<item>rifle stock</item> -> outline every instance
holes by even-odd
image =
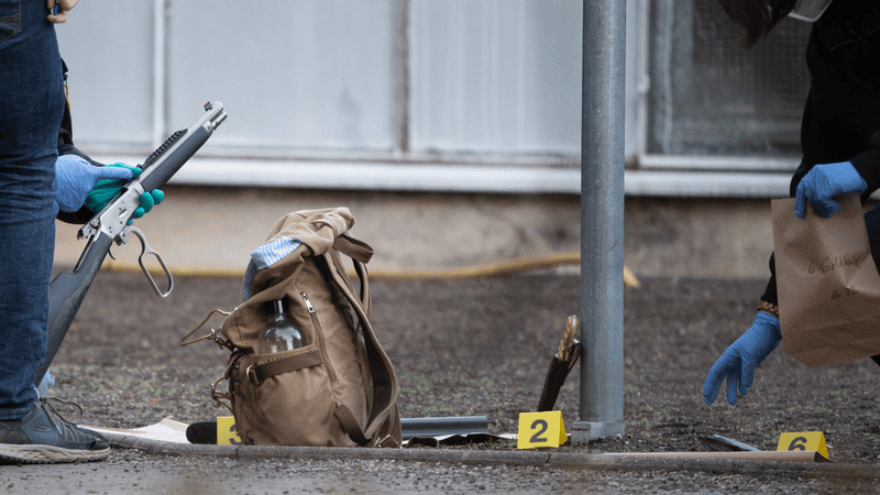
[[[43,363],[37,370],[35,374],[34,384],[38,386],[59,348],[74,318],[80,307],[87,292],[112,244],[112,240],[107,234],[100,234],[91,240],[81,256],[76,268],[73,273],[59,273],[52,281],[49,287],[49,313],[46,356]]]

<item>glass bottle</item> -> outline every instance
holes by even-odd
[[[256,349],[256,354],[264,354],[282,352],[302,347],[304,345],[302,333],[296,328],[286,312],[282,300],[277,300],[272,302],[273,312],[269,318],[269,324],[261,334]]]

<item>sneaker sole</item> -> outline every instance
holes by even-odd
[[[107,458],[111,448],[96,450],[84,450],[68,449],[47,445],[18,445],[2,444],[0,448],[0,460],[18,463],[36,464],[49,463],[65,463],[97,461]]]

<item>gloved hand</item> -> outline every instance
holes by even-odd
[[[746,395],[753,382],[755,369],[777,346],[782,339],[779,319],[763,311],[759,311],[752,325],[742,336],[729,346],[709,370],[702,391],[706,404],[710,405],[714,402],[719,392],[722,382],[726,377],[727,383],[727,399],[730,405],[736,405],[737,383],[740,395]]]
[[[87,160],[75,155],[63,155],[58,158],[55,165],[56,170],[57,192],[56,200],[61,211],[72,212],[79,210],[89,194],[98,182],[103,179],[129,179],[133,178],[133,172],[128,168],[94,167]]]
[[[49,14],[46,19],[52,23],[58,24],[66,22],[67,18],[67,13],[74,8],[78,1],[79,0],[46,0],[46,4]],[[57,4],[57,12],[55,9]]]
[[[106,179],[97,182],[88,194],[85,200],[85,205],[93,212],[98,212],[127,184],[128,180]],[[157,189],[143,193],[140,199],[140,205],[134,212],[132,218],[136,219],[141,217],[152,209],[154,205],[159,204],[164,198],[164,191]],[[141,168],[127,166],[121,163],[107,165],[105,168],[110,168],[125,169],[131,171],[131,177],[137,178],[142,172]]]
[[[856,192],[861,195],[867,188],[867,184],[849,161],[815,166],[805,175],[798,185],[796,191],[795,213],[797,217],[801,218],[805,215],[807,201],[824,217],[829,217],[841,209],[839,203],[832,198],[840,194]]]

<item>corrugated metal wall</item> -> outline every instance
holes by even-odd
[[[210,99],[222,101],[233,116],[211,142],[212,146],[233,146],[240,150],[250,148],[390,150],[394,142],[395,44],[394,0],[354,2],[343,0],[302,1],[268,0],[252,3],[229,0],[210,1],[167,1],[166,33],[156,32],[165,39],[164,81],[166,92],[164,127],[166,132],[191,122],[200,104]],[[78,141],[100,143],[151,142],[152,133],[155,11],[151,2],[118,2],[107,0],[90,0],[77,6],[67,24],[58,28],[63,57],[68,62]]]
[[[424,152],[473,151],[491,153],[560,153],[574,155],[580,154],[582,3],[574,1],[486,0],[474,2],[438,2],[434,0],[413,0],[410,5],[411,79],[411,141],[413,150]]]
[[[153,123],[153,6],[151,1],[125,2],[114,2],[107,0],[91,0],[80,3],[70,14],[68,22],[56,28],[61,53],[70,70],[68,84],[74,122],[74,138],[79,142],[109,144],[151,143]]]
[[[154,42],[155,8],[151,3],[91,0],[76,7],[69,23],[58,28],[63,56],[68,63],[78,142],[106,145],[152,142],[153,104],[165,105],[165,133],[192,120],[194,106],[211,98],[224,102],[232,116],[210,145],[234,147],[241,153],[316,150],[395,151],[397,112],[397,0],[363,2],[316,0],[267,0],[247,5],[231,0],[204,2],[167,1],[165,34],[164,68],[165,102],[154,102]],[[412,0],[408,6],[409,58],[404,61],[409,68],[409,113],[404,116],[410,152],[548,153],[578,155],[580,139],[580,78],[581,8],[578,2],[518,0],[450,1]]]
[[[175,129],[188,125],[206,100],[220,100],[231,116],[199,155],[231,169],[245,167],[265,176],[249,185],[270,183],[283,174],[282,186],[355,188],[377,174],[369,166],[395,166],[413,190],[430,190],[433,184],[410,166],[453,167],[447,174],[466,174],[478,165],[482,175],[507,166],[498,174],[511,183],[490,190],[529,191],[529,175],[516,171],[559,169],[567,186],[553,190],[577,194],[580,168],[582,1],[565,0],[264,0],[260,2],[157,0],[130,2],[91,0],[81,2],[58,31],[62,54],[69,66],[76,143],[88,152],[138,160]],[[626,147],[636,169],[627,171],[627,194],[719,194],[689,186],[682,169],[718,168],[717,161],[700,162],[707,155],[730,157],[733,170],[740,155],[758,157],[747,164],[750,171],[787,169],[798,142],[796,127],[804,84],[801,38],[809,27],[787,23],[772,40],[747,53],[734,47],[738,33],[713,0],[628,0],[627,128]],[[747,194],[766,177],[742,177],[741,185],[724,194]],[[187,170],[187,183],[199,183],[198,159]],[[272,158],[271,169],[258,167],[252,158]],[[654,176],[658,169],[671,169],[678,175]],[[335,175],[332,168],[340,164],[349,166]],[[680,166],[676,155],[691,155]],[[313,175],[323,162],[322,177]],[[764,165],[767,155],[778,159]]]

